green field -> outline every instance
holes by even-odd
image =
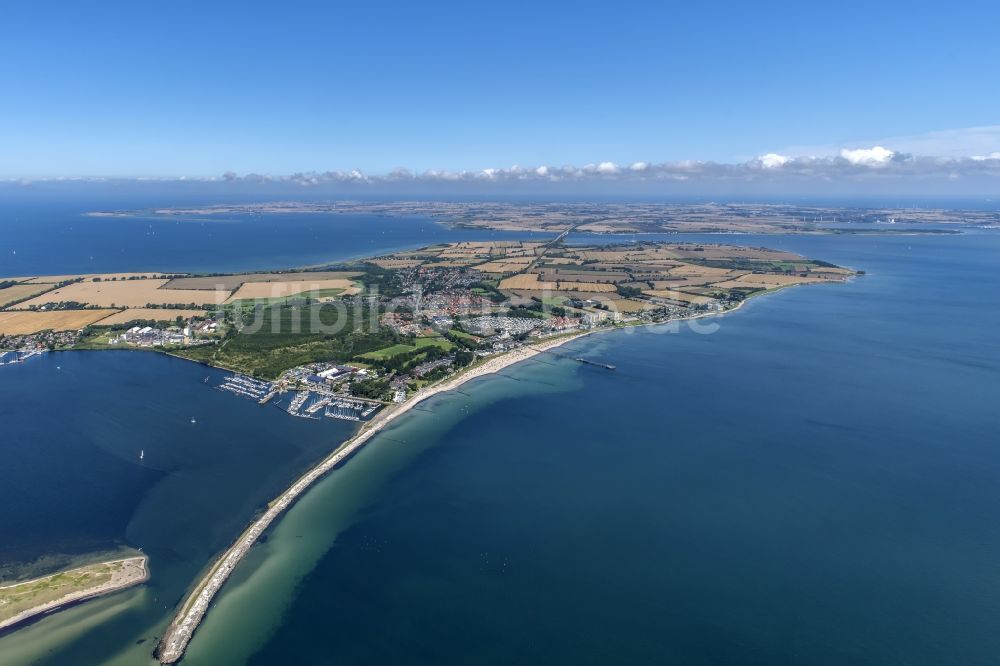
[[[364,330],[364,325],[370,318],[367,312],[362,312],[360,317],[351,309],[337,308],[331,305],[313,304],[303,307],[274,306],[242,311],[243,322],[251,326],[238,332],[233,331],[218,345],[209,345],[178,350],[174,353],[190,359],[209,363],[261,378],[273,379],[289,368],[315,362],[345,362],[357,356],[400,343],[400,337],[390,329],[381,328],[373,332]]]
[[[232,300],[227,306],[244,307],[258,304],[275,305],[282,305],[294,303],[300,303],[306,299],[325,299],[337,297],[346,290],[342,288],[327,288],[308,291],[306,291],[291,295],[269,298],[245,299]]]
[[[37,579],[9,585],[0,589],[0,621],[6,620],[22,612],[59,599],[69,594],[95,588],[111,580],[112,572],[122,569],[121,563],[97,563]]]
[[[472,342],[479,343],[483,339],[458,328],[451,328],[449,332],[455,336]]]
[[[455,346],[449,341],[440,337],[419,337],[414,340],[414,345],[404,344],[396,344],[385,348],[359,355],[362,358],[366,358],[378,360],[391,358],[394,356],[412,352],[419,349],[431,346],[437,346],[447,351]]]

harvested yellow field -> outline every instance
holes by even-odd
[[[655,273],[659,272],[666,273],[676,268],[687,265],[674,262],[668,262],[656,260],[647,262],[630,262],[623,265],[618,263],[617,266],[628,267],[635,272],[640,273],[652,272]]]
[[[505,257],[533,257],[536,251],[543,244],[535,242],[501,241],[496,241],[487,243],[470,243],[468,247],[462,249],[472,250],[481,254],[486,254],[490,256]]]
[[[673,268],[668,272],[672,275],[692,277],[705,277],[703,278],[730,276],[732,269],[687,264]]]
[[[229,291],[206,290],[161,289],[169,281],[166,279],[138,279],[132,280],[107,281],[103,280],[99,282],[87,281],[75,283],[48,292],[18,305],[19,309],[59,302],[75,302],[103,307],[144,307],[148,304],[163,305],[211,304],[215,305],[223,303],[229,296]]]
[[[657,306],[647,302],[628,299],[614,299],[605,302],[614,311],[626,313],[639,312],[651,309],[656,309]]]
[[[705,296],[690,294],[675,290],[655,290],[643,292],[647,295],[687,303],[700,304],[712,302],[712,298]]]
[[[51,288],[51,285],[41,284],[32,284],[18,284],[4,289],[0,289],[0,307],[4,307],[9,304],[41,293]]]
[[[803,278],[796,275],[764,275],[746,275],[735,280],[731,280],[715,283],[713,286],[724,288],[743,288],[772,289],[778,287],[796,284],[800,284],[836,281],[824,278],[810,277]]]
[[[623,251],[584,251],[579,253],[579,258],[583,260],[593,260],[611,262],[625,261],[638,253]]]
[[[114,314],[116,310],[95,309],[91,310],[69,310],[42,312],[30,311],[8,311],[0,312],[0,334],[7,335],[25,335],[47,330],[60,331],[77,330]]]
[[[279,298],[287,297],[309,292],[317,292],[336,289],[341,294],[351,294],[358,293],[359,289],[350,279],[331,279],[327,280],[315,280],[272,282],[246,282],[225,302],[232,302],[238,300],[249,300]]]
[[[130,308],[113,314],[97,322],[98,325],[107,326],[126,323],[131,321],[138,320],[174,321],[179,316],[186,320],[195,317],[204,317],[208,313],[203,310],[157,308]]]
[[[232,292],[245,283],[252,282],[295,282],[313,280],[342,279],[355,277],[362,274],[356,271],[299,271],[283,273],[251,273],[194,277],[183,277],[170,280],[163,288],[170,289],[184,289],[215,290]]]
[[[584,282],[563,281],[557,282],[557,291],[572,291],[577,292],[581,291],[601,293],[616,292],[618,288],[613,284]]]
[[[463,250],[445,250],[438,253],[437,256],[443,259],[447,258],[468,259],[486,257],[490,255],[489,249],[477,250],[465,249]]]
[[[513,290],[518,289],[545,290],[554,291],[559,287],[556,282],[541,282],[537,274],[523,274],[509,277],[501,281],[499,285],[499,289],[508,289]]]
[[[493,261],[475,266],[477,270],[490,273],[511,273],[524,270],[533,260],[532,258],[512,258],[499,261]]]
[[[88,280],[99,277],[103,280],[121,280],[155,278],[160,278],[164,276],[164,273],[110,273],[106,274],[92,273],[87,274],[77,274],[61,275],[39,276],[24,279],[32,283],[58,283],[81,278]]]
[[[578,282],[564,281],[556,282],[540,280],[537,274],[523,274],[509,277],[500,282],[499,288],[506,290],[527,290],[577,292],[581,291],[602,293],[613,292],[617,291],[616,285],[612,284],[588,282]]]
[[[591,259],[606,262],[619,262],[623,261],[636,262],[668,262],[676,257],[676,253],[671,250],[663,248],[649,248],[637,247],[633,249],[603,250],[585,250],[578,255],[584,259]]]
[[[595,222],[582,225],[576,228],[576,232],[601,233],[615,233],[623,230],[623,227],[619,224],[615,224],[599,222]],[[629,227],[625,227],[626,230]]]

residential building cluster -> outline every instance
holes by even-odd
[[[490,315],[467,319],[463,325],[470,331],[482,335],[491,335],[498,331],[512,336],[524,333],[529,333],[543,324],[542,320],[534,318]]]

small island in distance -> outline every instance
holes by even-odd
[[[837,284],[859,274],[852,270],[785,251],[711,243],[640,242],[582,245],[564,244],[567,228],[552,240],[455,242],[311,269],[238,274],[190,275],[156,272],[15,277],[5,279],[0,288],[0,363],[18,363],[50,350],[147,349],[234,371],[218,388],[264,404],[288,400],[285,411],[300,418],[339,418],[359,422],[359,430],[272,501],[192,589],[160,642],[156,655],[164,664],[178,661],[215,595],[257,539],[311,484],[348,458],[384,426],[427,398],[541,353],[558,354],[554,348],[579,336],[634,326],[676,322],[727,313],[758,295],[797,285]],[[19,604],[19,618],[54,609],[52,595],[42,596],[34,606]],[[104,581],[74,594],[70,602],[122,588]],[[601,370],[615,367],[594,359],[572,358]]]

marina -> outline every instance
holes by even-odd
[[[325,413],[326,417],[357,421],[367,420],[381,407],[381,403],[355,398],[350,398],[340,397],[327,404]]]
[[[368,420],[383,406],[382,402],[335,393],[323,384],[308,383],[306,389],[294,391],[290,401],[286,406],[276,401],[275,406],[281,408],[290,415],[302,418],[317,419],[324,417],[358,422]],[[256,402],[261,405],[267,404],[276,396],[288,390],[284,382],[269,382],[238,374],[233,374],[225,377],[216,388]]]
[[[10,351],[0,351],[0,366],[18,364],[22,363],[35,356],[41,355],[46,350],[37,349],[25,351],[18,350]]]
[[[272,383],[254,379],[244,375],[235,374],[227,376],[217,388],[221,390],[230,392],[248,399],[254,400],[261,404],[266,403],[273,395],[275,391]]]
[[[319,418],[318,414],[322,411],[322,415],[330,418],[353,421],[366,421],[384,404],[377,401],[313,390],[297,391],[291,402],[285,410],[291,415],[303,418]]]

